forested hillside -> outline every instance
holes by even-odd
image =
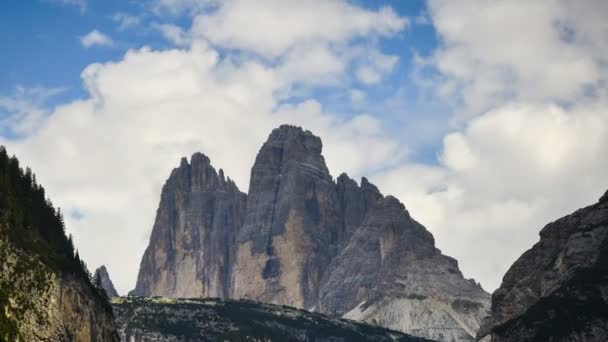
[[[71,237],[67,237],[61,211],[54,208],[51,202],[46,196],[44,188],[37,183],[35,175],[29,168],[22,168],[15,156],[10,157],[4,147],[0,148],[0,341],[30,341],[50,339],[67,339],[77,341],[90,341],[112,340],[115,336],[113,326],[111,309],[103,293],[91,283],[90,274],[75,249]],[[100,325],[92,328],[89,322],[96,322]],[[90,315],[81,315],[89,310]],[[75,304],[80,302],[80,308]]]

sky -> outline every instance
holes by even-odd
[[[334,177],[344,172],[357,179],[365,175],[385,193],[399,197],[412,216],[432,231],[439,249],[458,260],[465,277],[477,279],[491,293],[511,264],[538,240],[538,232],[545,224],[596,201],[607,190],[608,100],[608,5],[607,1],[527,0],[498,1],[472,0],[347,1],[343,0],[143,0],[4,0],[0,12],[0,143],[32,169],[52,200],[65,214],[67,229],[91,271],[105,263],[121,295],[134,288],[141,257],[148,242],[163,183],[182,158],[202,151],[246,192],[254,157],[272,129],[284,123],[303,126],[323,139],[323,154]]]

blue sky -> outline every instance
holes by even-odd
[[[142,252],[147,244],[162,184],[182,157],[201,151],[246,191],[252,159],[272,128],[284,122],[303,126],[323,138],[325,158],[333,175],[367,176],[386,194],[396,195],[416,218],[432,232],[442,252],[458,259],[465,276],[477,278],[487,290],[493,290],[510,264],[537,240],[538,230],[546,223],[594,201],[606,190],[605,172],[608,161],[599,157],[608,143],[608,26],[604,20],[608,2],[589,0],[584,7],[568,0],[491,2],[483,0],[333,1],[161,0],[136,1],[100,0],[5,0],[0,10],[0,143],[34,169],[49,195],[68,214],[67,225],[89,266],[107,265],[122,294],[133,288]],[[115,254],[98,246],[114,246]]]
[[[144,25],[154,23],[169,22],[187,26],[192,19],[185,15],[158,14],[144,13],[145,2],[122,1],[118,0],[96,1],[88,1],[85,10],[76,2],[72,4],[68,2],[45,0],[7,0],[0,15],[0,40],[9,46],[0,57],[4,76],[0,81],[0,91],[4,94],[11,93],[16,85],[27,86],[42,86],[54,88],[68,88],[66,96],[87,96],[79,75],[88,64],[119,59],[129,48],[137,48],[145,45],[157,48],[168,48],[170,44],[159,31]],[[400,65],[405,72],[395,73],[394,82],[403,82],[408,76],[408,71],[414,51],[427,56],[436,44],[433,28],[429,25],[417,26],[410,31],[390,39],[383,39],[381,45],[386,52],[401,56]],[[80,42],[80,37],[96,29],[110,36],[116,41],[116,45],[110,48],[84,48]],[[425,13],[424,1],[415,0],[395,3],[393,7],[401,16],[415,17]],[[133,29],[121,29],[116,18],[116,14],[124,14],[136,17],[140,17],[143,25]],[[387,1],[362,1],[361,5],[367,8],[377,8],[387,5]]]
[[[62,90],[44,100],[44,105],[50,108],[74,99],[88,97],[80,75],[88,64],[119,60],[127,50],[149,46],[155,49],[171,48],[171,44],[154,25],[162,23],[171,23],[187,28],[192,22],[191,16],[185,13],[174,14],[167,11],[155,13],[146,10],[155,2],[111,1],[93,1],[31,0],[23,1],[9,0],[0,14],[0,39],[11,47],[0,58],[4,76],[0,81],[0,94],[11,96],[18,92],[17,87],[30,88],[38,87]],[[376,114],[384,115],[389,134],[400,134],[390,127],[400,127],[404,120],[408,121],[431,118],[444,123],[450,108],[423,100],[411,78],[414,55],[429,56],[437,45],[437,38],[432,25],[415,21],[429,21],[425,1],[416,0],[395,2],[379,1],[357,1],[358,5],[375,11],[384,6],[390,6],[401,16],[411,18],[412,22],[407,30],[391,37],[381,37],[377,43],[384,53],[400,57],[396,67],[382,82],[365,88],[368,101],[365,109],[369,109],[399,91],[403,96],[401,104],[389,112]],[[412,152],[416,159],[430,163],[434,162],[442,135],[448,127],[443,123],[444,129],[435,129],[432,137],[409,142],[417,146]],[[349,115],[363,108],[352,108],[349,101],[344,101],[343,96],[327,88],[311,89],[315,98],[328,108],[345,115]],[[98,30],[113,40],[112,46],[93,46],[86,49],[79,39],[94,30]],[[138,23],[129,27],[121,27],[119,16],[137,17]]]

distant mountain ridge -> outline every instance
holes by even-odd
[[[384,195],[364,177],[359,185],[344,173],[334,181],[323,159],[321,139],[298,127],[284,125],[274,130],[260,150],[252,168],[248,194],[242,193],[230,179],[225,177],[222,170],[216,171],[207,157],[199,153],[194,154],[189,163],[184,158],[179,167],[173,170],[163,189],[149,245],[142,260],[135,290],[130,294],[142,296],[244,298],[264,302],[292,306],[366,321],[420,336],[443,340],[472,340],[489,306],[489,296],[475,281],[464,279],[455,260],[442,254],[435,246],[433,236],[411,217],[403,205],[396,198]]]

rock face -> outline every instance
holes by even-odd
[[[608,341],[608,191],[597,204],[581,209],[546,226],[540,232],[540,241],[518,259],[505,275],[501,287],[492,294],[492,314],[484,321],[478,337],[485,338],[491,337],[491,341]]]
[[[229,294],[237,231],[243,222],[246,199],[246,195],[240,191],[232,180],[225,178],[222,170],[216,171],[206,156],[197,152],[192,157],[189,164],[184,157],[179,168],[174,169],[163,188],[159,207],[148,247],[142,260],[136,287],[132,294],[142,296],[201,297],[225,297]]]
[[[396,198],[388,196],[379,198],[369,210],[363,221],[347,244],[329,266],[322,283],[319,301],[323,312],[342,314],[347,318],[366,321],[397,330],[444,341],[454,341],[471,340],[479,328],[480,320],[486,313],[489,307],[489,295],[476,283],[463,277],[455,260],[442,254],[434,245],[434,238],[424,227],[410,217],[404,207]]]
[[[331,318],[323,315],[287,307],[243,301],[208,299],[177,300],[165,298],[132,298],[114,298],[112,304],[117,317],[117,323],[122,342],[169,341],[179,342],[210,341],[274,341],[339,342],[362,341],[428,341],[397,332],[371,325]]]
[[[359,184],[342,173],[335,182],[327,168],[323,157],[321,140],[310,132],[291,126],[282,126],[273,131],[259,152],[251,172],[249,192],[246,198],[234,187],[228,208],[239,209],[218,211],[218,206],[190,206],[183,204],[189,195],[172,195],[191,192],[170,190],[181,167],[174,172],[165,187],[150,244],[142,262],[136,294],[176,297],[206,297],[213,296],[248,299],[275,304],[287,305],[370,322],[431,338],[464,340],[473,338],[489,306],[489,295],[476,283],[463,277],[455,260],[443,255],[435,248],[433,236],[421,225],[412,219],[401,203],[393,197],[384,197],[378,189],[364,177]],[[211,259],[198,258],[199,263],[190,262],[191,258],[175,252],[176,241],[190,240],[194,233],[211,237],[208,226],[195,220],[186,225],[166,217],[215,217],[219,215],[229,218],[211,230],[226,233],[225,243],[213,245],[214,237],[195,251],[204,254],[214,247]],[[216,264],[215,257],[222,257],[222,269],[229,277],[211,277],[206,270]],[[216,291],[210,291],[192,286],[202,283]]]
[[[111,280],[106,267],[103,265],[95,271],[93,278],[93,284],[98,287],[103,289],[108,297],[117,297],[118,294]]]
[[[262,147],[252,168],[246,217],[238,238],[238,248],[235,266],[232,296],[236,298],[248,298],[266,302],[307,308],[314,307],[317,301],[319,285],[324,271],[336,252],[341,231],[335,186],[321,154],[322,144],[319,138],[297,127],[285,126],[273,131],[268,140]]]

